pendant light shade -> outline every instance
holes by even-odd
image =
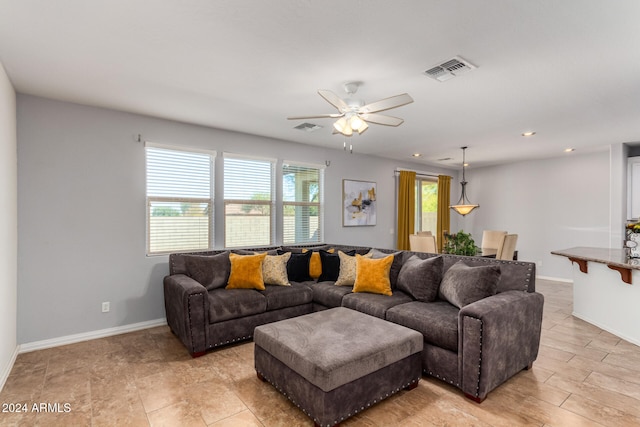
[[[461,186],[461,194],[460,198],[456,204],[449,207],[454,210],[459,214],[463,216],[468,214],[475,209],[479,207],[479,204],[472,204],[467,198],[466,193],[466,189],[465,168],[466,164],[465,159],[465,150],[469,147],[460,147],[463,151],[463,164],[462,162],[463,170],[462,168],[463,174],[462,181],[460,182]]]

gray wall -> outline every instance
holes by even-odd
[[[150,257],[145,256],[145,177],[143,144],[135,142],[135,135],[142,134],[144,139],[158,143],[203,148],[321,164],[332,161],[325,174],[325,242],[395,248],[395,235],[389,232],[395,228],[395,186],[394,169],[398,167],[425,170],[423,165],[407,163],[236,133],[104,109],[83,106],[18,94],[18,153],[19,235],[18,343],[26,343],[164,318],[162,278],[168,271],[166,256]],[[343,178],[377,182],[378,196],[377,226],[372,227],[341,227],[341,187]],[[101,313],[101,301],[111,301],[110,313]],[[218,236],[223,227],[216,224]]]
[[[180,146],[196,147],[319,164],[331,161],[325,175],[325,242],[390,247],[395,247],[395,186],[394,169],[398,167],[453,175],[451,199],[456,201],[459,193],[459,177],[450,171],[433,169],[420,164],[390,160],[236,133],[104,109],[83,106],[19,94],[17,99],[18,141],[18,207],[19,211],[18,304],[17,343],[27,343],[164,318],[161,282],[168,269],[166,256],[146,257],[145,249],[144,149],[134,138],[139,132],[146,140]],[[550,159],[468,170],[469,196],[482,207],[464,219],[452,212],[452,230],[466,229],[480,242],[483,229],[503,228],[520,235],[518,246],[521,260],[542,261],[538,275],[571,279],[571,266],[566,259],[550,255],[551,250],[577,246],[609,246],[609,195],[610,177],[609,152],[603,151],[590,154],[573,154]],[[379,207],[376,227],[341,227],[341,185],[344,178],[377,182]],[[111,301],[111,313],[100,312],[101,301]],[[217,238],[223,228],[217,223]]]
[[[0,207],[0,272],[0,390],[8,374],[17,349],[16,330],[17,290],[17,248],[18,242],[17,227],[18,223],[17,198],[17,149],[16,126],[16,97],[15,92],[1,63],[0,64]]]
[[[517,246],[520,260],[538,262],[537,275],[566,279],[572,279],[571,263],[565,258],[553,255],[549,251],[578,246],[610,247],[610,165],[609,152],[606,148],[601,151],[588,154],[573,153],[551,159],[521,162],[499,166],[467,170],[467,191],[472,201],[480,203],[480,208],[463,219],[458,219],[458,226],[471,233],[479,245],[483,229],[505,230],[519,235]],[[459,184],[456,190],[451,189],[453,194],[459,194]]]

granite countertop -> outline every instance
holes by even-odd
[[[630,258],[626,257],[624,249],[619,249],[592,247],[573,247],[573,248],[551,251],[552,254],[587,261],[596,262],[628,269],[640,270],[640,258]]]

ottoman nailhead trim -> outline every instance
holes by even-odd
[[[320,422],[317,417],[316,417],[306,410],[306,408],[302,408],[293,398],[283,391],[281,387],[266,376],[261,371],[257,371],[264,379],[274,387],[294,404],[306,415],[314,420],[314,422],[321,426]],[[383,400],[387,397],[396,393],[410,385],[415,382],[419,382],[421,377],[417,377],[414,381],[409,382],[400,388],[398,388],[390,393],[388,393],[383,397],[370,401],[366,404],[366,408],[369,408],[371,405]],[[353,412],[341,417],[339,420],[335,420],[332,424],[327,424],[326,427],[331,427],[343,421],[348,418],[357,414],[365,409],[363,405],[359,410],[354,410]]]

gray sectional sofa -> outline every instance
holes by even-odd
[[[456,386],[470,399],[481,402],[489,392],[523,369],[530,368],[538,353],[542,319],[543,296],[535,291],[535,263],[497,260],[486,258],[373,249],[375,259],[394,254],[394,259],[389,276],[393,295],[353,292],[351,286],[339,286],[322,276],[317,281],[297,274],[292,265],[289,286],[266,285],[264,290],[223,288],[229,276],[219,272],[228,271],[228,251],[218,251],[170,255],[170,273],[164,280],[165,305],[168,325],[193,357],[197,357],[216,347],[243,340],[251,339],[256,326],[329,308],[344,306],[418,331],[424,336],[424,348],[421,354],[423,373]],[[290,262],[308,262],[311,252],[332,248],[336,251],[366,254],[371,248],[336,245],[324,245],[320,247],[310,247],[304,256],[292,255]],[[280,248],[255,248],[255,252],[275,253],[278,249],[300,254],[302,247]],[[338,257],[322,254],[323,268]]]

